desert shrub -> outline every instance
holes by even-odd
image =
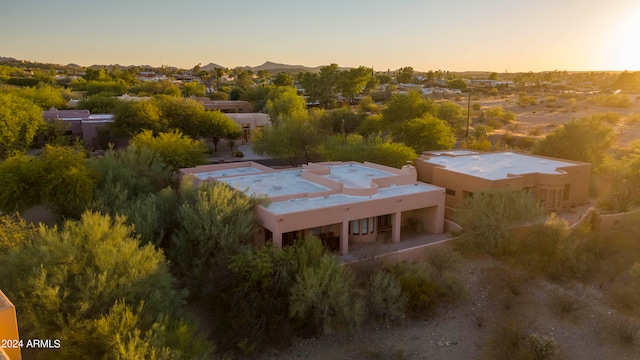
[[[384,271],[378,271],[372,276],[367,288],[368,294],[366,301],[366,309],[368,314],[367,319],[374,323],[387,323],[401,321],[405,318],[406,306],[406,301],[397,278],[391,274]]]
[[[628,115],[625,119],[627,123],[631,124],[635,124],[640,122],[640,114],[630,114],[632,115]]]
[[[36,228],[32,225],[27,223],[17,215],[12,216],[4,215],[0,215],[0,255],[1,255],[7,252],[11,249],[21,245],[32,239],[36,232]]]
[[[529,105],[536,105],[537,103],[537,98],[534,96],[530,96],[523,92],[522,91],[519,95],[517,104],[520,106],[525,107]]]
[[[551,308],[555,313],[561,317],[575,317],[585,308],[586,304],[582,300],[571,294],[563,291],[557,291],[552,294],[550,301]]]
[[[629,96],[625,94],[601,94],[599,95],[592,96],[586,99],[586,102],[599,106],[621,108],[626,108],[631,107],[632,104]]]
[[[609,112],[605,113],[600,113],[592,115],[593,118],[602,121],[609,123],[611,125],[615,125],[621,120],[622,116],[621,114],[614,112]]]
[[[450,272],[446,272],[441,275],[437,274],[434,270],[427,266],[419,264],[412,265],[395,266],[390,269],[392,274],[396,276],[403,294],[407,301],[407,312],[409,316],[416,318],[427,318],[433,315],[442,304],[453,304],[462,300],[466,296],[464,286],[456,276]]]
[[[554,339],[548,336],[539,334],[531,330],[532,324],[516,317],[506,316],[497,321],[493,327],[481,354],[481,359],[503,360],[502,359],[544,360],[563,359],[564,357],[562,349],[558,346]]]
[[[599,325],[600,329],[600,333],[606,335],[609,340],[619,345],[628,346],[636,346],[640,344],[640,323],[637,319],[632,319],[619,315],[613,316],[602,321]]]
[[[455,271],[462,262],[462,258],[460,254],[451,249],[448,248],[444,249],[437,249],[430,252],[427,258],[427,262],[432,269],[439,275],[443,275],[448,272]]]

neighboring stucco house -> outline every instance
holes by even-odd
[[[451,150],[426,152],[415,161],[415,166],[418,173],[418,180],[446,188],[446,219],[452,219],[455,208],[466,198],[479,191],[508,188],[515,189],[526,189],[533,194],[540,205],[548,211],[559,211],[563,209],[587,203],[591,169],[592,164],[510,152],[495,152],[487,153],[465,150]]]
[[[54,123],[60,125],[58,130],[82,139],[87,147],[95,149],[101,149],[102,145],[100,142],[99,129],[109,124],[114,122],[114,116],[111,114],[90,114],[89,110],[59,110],[54,107],[43,112],[43,118],[50,123]]]
[[[252,136],[257,129],[262,129],[271,125],[269,115],[261,113],[226,113],[225,115],[229,117],[236,122],[236,123],[242,130],[242,139],[243,143],[251,141]]]
[[[444,232],[444,202],[445,192],[443,188],[418,182],[416,170],[413,166],[408,165],[398,169],[371,163],[344,162],[310,163],[300,168],[277,170],[252,162],[242,162],[201,166],[180,170],[182,176],[193,176],[196,182],[207,181],[223,182],[236,189],[250,195],[260,195],[268,197],[270,203],[256,207],[255,211],[260,227],[253,240],[258,246],[271,240],[278,248],[289,245],[308,234],[315,234],[330,248],[344,255],[348,253],[350,243],[374,242],[380,236],[390,236],[392,242],[400,242],[402,229],[437,234]]]

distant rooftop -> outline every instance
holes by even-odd
[[[419,159],[428,163],[442,165],[448,170],[478,177],[490,180],[506,179],[508,174],[515,175],[534,173],[544,173],[551,174],[559,172],[558,168],[576,166],[576,163],[509,152],[498,152],[496,153],[475,153],[475,155],[457,156],[435,156]]]

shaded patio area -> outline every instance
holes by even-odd
[[[411,231],[403,230],[401,236],[400,242],[396,243],[391,242],[391,238],[390,234],[381,234],[376,242],[359,244],[357,243],[349,243],[349,254],[339,256],[339,260],[341,264],[346,264],[355,263],[366,260],[370,260],[375,257],[384,257],[396,253],[413,249],[417,251],[426,247],[446,241],[454,239],[450,232],[438,234],[418,233]]]

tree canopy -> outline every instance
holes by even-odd
[[[595,117],[584,117],[564,124],[541,140],[537,143],[532,150],[534,154],[578,161],[589,162],[597,169],[601,164],[607,151],[613,144],[615,134],[613,128],[607,123]]]
[[[26,150],[32,143],[37,132],[44,124],[41,108],[31,101],[15,95],[11,94],[0,93],[0,159],[5,158],[13,153]]]
[[[194,140],[182,134],[175,129],[173,132],[159,133],[156,137],[151,130],[145,130],[132,138],[131,143],[140,148],[147,148],[159,155],[163,162],[170,166],[175,171],[184,168],[200,165],[207,163],[209,148],[201,141]]]

